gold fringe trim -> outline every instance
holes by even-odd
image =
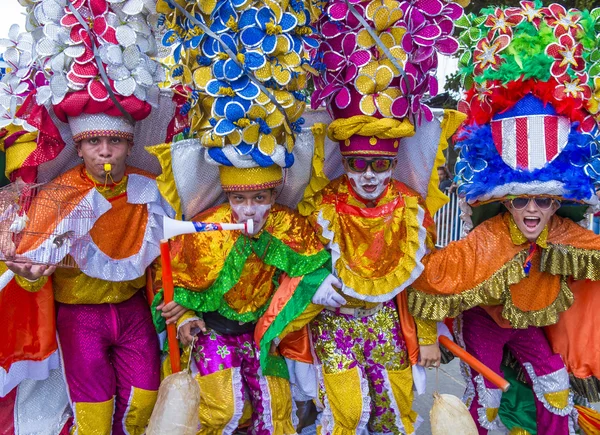
[[[560,313],[567,310],[572,304],[574,300],[574,296],[568,285],[566,276],[562,278],[559,292],[555,300],[548,306],[539,310],[531,311],[523,311],[513,304],[510,289],[510,285],[516,284],[526,277],[522,265],[527,255],[527,251],[521,251],[488,279],[475,287],[455,295],[447,296],[433,295],[422,292],[410,287],[408,291],[408,298],[409,310],[414,316],[438,321],[448,317],[455,317],[462,312],[479,305],[504,305],[502,316],[510,322],[513,328],[524,329],[530,326],[541,327],[557,323]]]
[[[572,304],[574,300],[574,296],[567,283],[567,278],[562,276],[559,292],[555,300],[548,306],[542,309],[534,311],[523,311],[514,305],[510,296],[510,291],[504,301],[504,308],[502,314],[503,317],[510,321],[513,328],[521,329],[525,329],[530,326],[542,327],[554,324],[558,322],[559,314],[567,310]]]
[[[432,320],[441,321],[449,317],[455,317],[462,312],[479,305],[495,305],[503,303],[506,296],[510,296],[509,286],[518,283],[526,276],[522,266],[527,256],[527,250],[523,250],[499,269],[487,280],[470,289],[455,295],[445,296],[428,294],[409,287],[408,292],[408,298],[409,310],[414,316]]]
[[[555,275],[571,276],[576,280],[590,279],[596,281],[600,280],[600,252],[595,250],[588,250],[565,245],[555,245],[549,244],[549,247],[543,251],[541,259],[540,269],[545,272]]]

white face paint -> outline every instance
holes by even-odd
[[[392,177],[392,169],[391,168],[387,171],[379,173],[374,173],[370,167],[365,172],[360,173],[349,170],[347,172],[348,177],[353,188],[357,195],[366,200],[372,201],[378,198],[384,192]]]
[[[250,236],[257,234],[263,227],[268,217],[272,204],[234,204],[230,203],[234,219],[235,219],[236,223],[245,223],[252,218],[254,227],[252,233],[249,233]]]

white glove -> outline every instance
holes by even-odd
[[[336,308],[346,304],[346,300],[336,291],[335,287],[341,288],[342,284],[336,277],[331,274],[329,274],[318,288],[312,299],[313,304],[326,306]]]

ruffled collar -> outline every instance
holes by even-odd
[[[524,235],[518,227],[512,215],[508,214],[508,224],[510,236],[512,241],[515,246],[519,246],[530,242]],[[534,243],[544,249],[548,247],[547,243],[548,239],[549,230],[548,225],[546,225]]]

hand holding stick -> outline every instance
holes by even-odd
[[[163,219],[163,226],[164,238],[160,243],[162,274],[162,283],[164,292],[163,301],[165,305],[173,301],[174,295],[174,288],[171,261],[169,243],[168,239],[183,234],[191,234],[199,232],[231,230],[241,230],[247,233],[253,233],[253,220],[249,220],[244,223],[208,223],[202,222],[180,221],[169,218],[165,216]],[[180,364],[179,349],[177,338],[177,328],[175,323],[166,324],[170,361],[173,374],[181,370]]]

